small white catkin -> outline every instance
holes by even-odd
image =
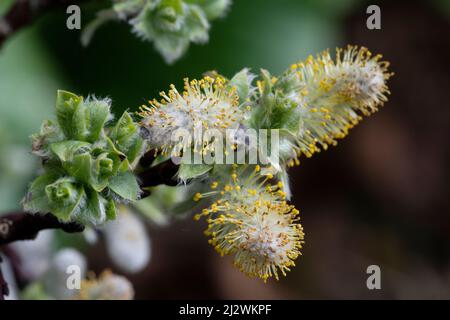
[[[10,245],[19,257],[21,262],[19,267],[21,273],[26,280],[31,281],[37,280],[39,278],[47,271],[50,266],[52,251],[52,244],[54,232],[53,230],[45,230],[40,232],[34,241],[19,241],[15,242]]]
[[[108,253],[115,265],[125,272],[132,273],[137,273],[144,269],[149,264],[151,253],[151,246],[148,234],[142,221],[125,206],[118,206],[119,212],[117,219],[106,224],[103,230]]]
[[[194,152],[202,152],[208,150],[209,144],[204,145],[203,134],[196,135],[194,131],[213,129],[224,136],[227,129],[238,129],[245,116],[246,110],[240,108],[238,95],[235,87],[229,87],[222,77],[213,78],[206,76],[200,80],[192,80],[184,79],[184,90],[181,94],[172,84],[168,93],[161,92],[162,101],[153,100],[149,102],[150,106],[141,106],[142,125],[149,131],[149,145],[153,148],[159,149],[164,154],[169,154],[173,149],[177,155],[183,147],[193,147]],[[191,136],[193,141],[181,142],[178,137],[175,140],[174,133],[181,129]]]
[[[78,251],[72,248],[65,248],[56,253],[52,260],[49,268],[44,276],[44,284],[47,294],[57,299],[70,299],[80,292],[74,288],[68,288],[67,283],[68,278],[70,275],[69,271],[71,267],[77,267],[79,271],[80,280],[85,277],[87,268],[87,262],[85,257]]]

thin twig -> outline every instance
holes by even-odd
[[[84,226],[77,223],[62,223],[53,214],[32,214],[24,212],[19,212],[15,213],[0,216],[0,247],[15,241],[22,240],[29,240],[34,239],[41,230],[50,229],[60,229],[69,233],[81,232],[84,230]],[[3,276],[1,268],[0,269],[0,300],[4,300],[4,297],[9,294],[9,289],[6,281]],[[0,265],[2,260],[0,256]]]
[[[41,230],[50,229],[60,229],[66,232],[71,233],[81,232],[84,230],[84,226],[74,222],[66,223],[61,222],[53,214],[31,214],[24,212],[19,212],[0,216],[0,246],[19,240],[29,240],[34,239]]]
[[[173,163],[172,161],[168,160],[152,167],[137,174],[140,181],[141,188],[151,187],[163,184],[170,186],[175,186],[179,184],[176,178],[176,174],[178,170],[178,166]]]

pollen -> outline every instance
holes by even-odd
[[[202,194],[200,193],[196,193],[193,198],[194,201],[198,201],[202,198]]]
[[[301,128],[296,138],[297,154],[309,157],[322,149],[326,150],[329,145],[336,145],[338,139],[344,138],[353,127],[361,120],[361,116],[368,116],[377,111],[387,100],[389,92],[386,82],[393,74],[388,71],[389,63],[381,60],[379,55],[374,55],[365,47],[348,46],[345,50],[337,49],[334,61],[328,51],[323,52],[314,59],[311,55],[305,63],[299,63],[296,69],[291,68],[286,72],[286,76],[296,78],[297,93],[289,96],[297,106],[302,124]],[[294,166],[293,162],[287,165]]]
[[[203,154],[209,149],[209,141],[203,141],[203,135],[194,135],[194,129],[199,128],[204,130],[215,129],[223,133],[228,129],[237,129],[249,110],[240,106],[236,87],[229,85],[227,80],[219,76],[214,79],[207,76],[200,80],[195,80],[184,79],[184,90],[181,94],[172,84],[168,93],[161,92],[162,101],[150,100],[148,106],[141,106],[139,114],[142,119],[141,124],[149,131],[148,138],[150,146],[162,150],[161,154],[167,154],[172,151],[181,154],[181,150],[188,147]],[[185,130],[194,137],[193,141],[188,145],[173,139],[177,130]]]
[[[87,279],[82,281],[79,294],[74,298],[78,300],[132,300],[134,297],[134,290],[132,284],[124,277],[113,274],[110,270],[105,270],[97,279],[93,274]]]
[[[211,189],[216,189],[218,185],[218,183],[219,182],[216,181],[212,182],[211,187]]]
[[[208,227],[204,234],[210,237],[209,242],[221,256],[228,255],[233,256],[235,266],[241,271],[251,277],[258,277],[265,282],[272,277],[278,280],[281,275],[285,275],[295,265],[294,261],[301,255],[301,249],[304,242],[304,233],[298,217],[299,212],[294,206],[289,204],[284,200],[285,194],[282,190],[282,182],[274,185],[264,183],[268,179],[258,174],[254,170],[249,174],[241,171],[230,183],[235,186],[224,194],[207,209],[195,217],[207,216]]]

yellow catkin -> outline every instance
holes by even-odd
[[[197,220],[203,216],[207,217],[208,227],[205,233],[210,238],[209,242],[221,256],[230,255],[234,257],[234,265],[244,273],[252,277],[258,277],[266,281],[271,277],[278,279],[280,275],[284,275],[295,265],[294,261],[301,255],[300,251],[304,242],[303,228],[299,222],[299,211],[285,201],[286,194],[282,189],[284,185],[280,182],[273,185],[265,183],[268,175],[264,176],[259,175],[260,168],[258,165],[249,176],[242,173],[236,174],[236,178],[231,178],[230,184],[225,185],[222,192],[214,191],[220,197],[208,208],[193,217]],[[212,195],[209,191],[206,195]]]

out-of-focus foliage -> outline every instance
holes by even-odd
[[[20,208],[20,200],[23,195],[26,186],[35,173],[36,162],[30,154],[29,149],[30,141],[29,137],[36,129],[42,121],[42,117],[50,117],[54,103],[54,93],[59,86],[65,86],[67,82],[57,64],[51,58],[48,51],[39,41],[37,29],[33,28],[17,34],[10,41],[5,43],[0,52],[0,214],[6,211]]]
[[[11,7],[15,2],[15,0],[2,0],[4,1],[0,2],[0,17],[1,17],[6,14]]]
[[[152,187],[150,196],[136,202],[133,205],[137,211],[154,223],[158,225],[167,225],[172,217],[176,216],[178,214],[186,213],[187,208],[179,210],[177,209],[186,200],[188,193],[187,187],[177,187],[161,185],[156,187]],[[188,202],[192,204],[191,198]]]
[[[161,54],[165,61],[169,64],[173,63],[186,53],[191,43],[205,44],[209,38],[210,21],[217,19],[225,14],[231,2],[230,0],[113,0],[113,4],[112,9],[104,10],[100,11],[97,16],[83,32],[82,41],[84,45],[88,44],[95,31],[100,25],[109,20],[118,19],[127,21],[132,27],[132,31],[139,37],[146,41],[153,42],[155,49]]]

